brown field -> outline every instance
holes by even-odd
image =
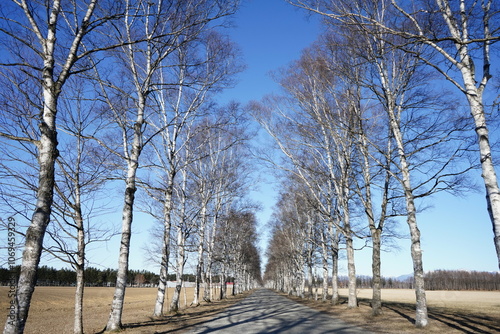
[[[429,319],[429,324],[427,328],[418,330],[414,327],[415,309],[415,295],[414,290],[396,289],[382,289],[383,309],[383,314],[378,317],[371,316],[370,300],[372,291],[368,289],[358,289],[359,308],[350,311],[346,306],[347,289],[340,289],[340,293],[343,304],[336,306],[332,306],[327,302],[304,299],[292,298],[313,308],[339,317],[348,322],[361,326],[366,329],[380,333],[500,333],[500,291],[426,291]]]
[[[151,318],[157,290],[153,288],[127,288],[122,321],[126,329],[123,333],[152,333],[169,331],[186,328],[215,314],[238,300],[238,298],[230,298],[226,301],[202,305],[198,307],[187,307],[177,314],[154,319]],[[73,332],[74,297],[75,287],[37,287],[34,294],[25,330],[25,334],[60,334]],[[85,289],[84,308],[84,327],[85,333],[98,333],[105,327],[109,314],[114,288],[96,287],[89,287]],[[0,287],[0,307],[5,316],[1,316],[2,322],[6,318],[9,300],[8,299],[8,287]],[[187,288],[185,301],[183,290],[180,301],[181,309],[186,304],[192,303],[194,288]],[[169,299],[173,294],[173,287],[168,292]]]
[[[346,304],[332,306],[327,302],[305,299],[291,298],[321,311],[334,315],[346,321],[379,333],[500,333],[500,291],[491,292],[473,291],[427,291],[430,321],[427,329],[421,330],[414,329],[414,290],[383,290],[384,314],[375,318],[370,315],[369,299],[372,291],[368,289],[358,289],[359,308],[352,310],[347,309]],[[155,288],[127,288],[123,317],[124,333],[171,333],[180,332],[208,319],[245,296],[233,297],[226,301],[220,301],[195,307],[187,307],[177,314],[154,319],[150,317],[153,308],[156,292]],[[32,334],[72,333],[74,288],[66,287],[36,287],[25,333]],[[98,333],[104,328],[109,314],[114,288],[86,288],[84,318],[85,333]],[[7,296],[8,288],[0,286],[0,308],[6,312],[9,303]],[[191,304],[193,289],[188,288],[186,292],[187,300],[181,294],[181,306]],[[347,295],[347,290],[343,289],[339,291],[344,300]],[[169,288],[169,298],[174,292]]]

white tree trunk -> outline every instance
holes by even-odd
[[[36,280],[36,273],[39,263],[42,250],[43,238],[50,219],[53,197],[55,170],[55,162],[58,155],[57,144],[56,118],[57,104],[57,97],[59,92],[55,93],[55,83],[50,80],[46,80],[45,84],[50,86],[44,86],[43,92],[44,104],[42,119],[39,126],[41,134],[38,144],[39,180],[35,210],[29,228],[27,229],[21,267],[17,287],[15,300],[18,302],[15,304],[17,320],[12,320],[8,319],[4,328],[4,334],[12,334],[23,333],[29,310],[32,296],[35,288]]]
[[[411,254],[413,263],[415,292],[416,296],[416,327],[425,327],[428,323],[428,318],[426,296],[424,286],[424,274],[422,256],[422,252],[420,242],[420,232],[417,225],[416,207],[415,207],[413,191],[411,185],[410,172],[404,148],[402,134],[393,108],[388,108],[391,129],[395,139],[398,151],[400,168],[402,175],[402,185],[406,201],[407,217],[407,222],[409,227],[411,240]]]
[[[213,251],[215,247],[215,238],[217,230],[217,223],[218,217],[217,213],[216,213],[213,218],[212,228],[212,232],[209,236],[207,254],[207,265],[205,283],[204,298],[203,296],[204,301],[209,302],[212,300],[212,261]],[[219,202],[216,209],[216,212],[220,211],[220,202]]]
[[[328,297],[328,247],[325,235],[325,234],[322,230],[321,236],[321,240],[322,260],[323,284],[322,285],[323,290],[322,293],[322,301],[326,301]]]
[[[347,253],[348,271],[348,308],[354,308],[358,306],[357,300],[356,285],[356,275],[354,257],[354,248],[352,236],[352,232],[351,234],[350,230],[346,236],[346,249]]]
[[[477,90],[474,84],[469,82],[472,81],[471,74],[463,76],[466,81],[467,97],[470,106],[471,114],[474,120],[478,142],[482,172],[482,176],[484,181],[486,192],[486,199],[488,212],[492,223],[494,236],[494,242],[496,249],[499,268],[500,270],[500,189],[498,185],[498,181],[492,158],[492,154],[489,139],[489,131],[487,126],[483,103],[482,102],[482,93]]]
[[[332,294],[331,303],[336,306],[339,302],[338,283],[338,264],[339,242],[339,233],[335,226],[332,218],[330,218],[329,225],[329,231],[331,242],[332,267]]]
[[[84,291],[85,279],[84,275],[85,265],[85,231],[84,227],[83,220],[80,209],[78,209],[77,214],[77,224],[78,232],[77,238],[78,248],[77,253],[76,276],[75,306],[74,315],[74,334],[83,334],[83,307]],[[77,186],[76,191],[76,203],[77,207],[81,208],[80,201],[80,192]]]
[[[196,280],[194,294],[194,299],[192,304],[196,306],[200,304],[199,298],[200,294],[200,281],[202,277],[203,261],[204,248],[205,238],[205,230],[207,219],[207,210],[206,203],[204,203],[201,211],[201,215],[199,231],[199,241],[197,254],[198,254],[197,264],[196,271]]]
[[[163,315],[163,311],[165,298],[165,294],[167,287],[168,264],[170,252],[170,241],[171,219],[171,214],[173,206],[173,202],[172,198],[173,192],[174,175],[172,173],[168,176],[169,178],[167,188],[165,192],[163,215],[164,220],[162,245],[162,249],[160,271],[160,276],[159,283],[155,305],[153,313],[153,316],[158,317]]]
[[[74,331],[73,329],[74,334],[84,334],[83,327],[83,308],[84,286],[85,283],[84,278],[84,267],[78,266],[76,270],[76,283],[75,300],[74,323]]]
[[[177,228],[177,256],[176,279],[176,285],[172,299],[170,308],[171,312],[176,312],[179,310],[180,302],[180,295],[183,282],[182,276],[183,276],[185,260],[185,248],[186,236],[183,230],[181,224]]]
[[[115,290],[111,306],[111,310],[106,328],[106,331],[119,331],[123,327],[121,322],[127,281],[127,277],[131,235],[131,226],[133,219],[133,209],[136,189],[135,184],[135,175],[137,164],[134,164],[136,168],[130,168],[126,183],[125,197],[125,201],[123,209],[121,238],[119,256],[117,276]]]
[[[106,331],[119,331],[122,327],[122,316],[125,293],[127,282],[127,276],[129,261],[129,256],[134,204],[136,188],[136,175],[139,164],[139,159],[142,149],[142,140],[144,119],[145,101],[144,97],[140,96],[139,104],[136,121],[134,125],[134,133],[131,152],[128,152],[128,145],[124,142],[124,148],[127,159],[128,170],[125,184],[124,205],[122,211],[122,229],[119,256],[117,276],[115,290],[111,307],[111,310],[106,327]]]

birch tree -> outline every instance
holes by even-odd
[[[91,223],[99,214],[105,212],[103,204],[95,205],[99,201],[100,193],[110,173],[107,158],[109,153],[103,150],[101,146],[87,138],[95,136],[107,126],[106,122],[100,121],[101,116],[97,111],[96,101],[91,99],[84,103],[89,97],[80,81],[80,85],[72,84],[73,91],[63,96],[61,110],[65,111],[61,116],[59,130],[63,133],[59,156],[57,162],[55,190],[56,190],[53,217],[55,222],[49,226],[47,232],[53,241],[44,245],[44,249],[57,258],[69,264],[75,269],[76,275],[75,307],[74,320],[74,334],[83,333],[83,304],[85,280],[84,275],[87,260],[86,253],[87,245],[100,241],[108,241],[113,234],[112,230],[101,227],[96,223]]]
[[[210,111],[211,95],[231,84],[233,75],[241,69],[237,57],[238,53],[233,44],[224,36],[207,28],[207,31],[201,31],[194,37],[189,29],[187,36],[181,38],[192,40],[179,46],[175,52],[175,57],[171,62],[173,69],[163,71],[160,76],[162,81],[158,84],[158,90],[155,94],[156,99],[159,103],[160,111],[155,127],[159,133],[160,140],[158,144],[154,144],[156,159],[162,175],[161,180],[164,185],[164,192],[161,198],[164,204],[163,212],[164,234],[160,279],[160,284],[154,312],[154,316],[162,315],[168,265],[171,223],[171,213],[173,209],[173,189],[178,172],[197,159],[190,154],[184,154],[184,160],[179,158],[179,153],[185,149],[196,130],[192,129],[194,120]],[[166,90],[162,88],[169,86],[176,87]]]
[[[374,83],[368,85],[387,112],[388,123],[397,153],[397,168],[401,176],[392,175],[401,183],[406,203],[406,215],[412,241],[412,255],[414,267],[414,276],[417,305],[416,326],[425,327],[427,321],[422,259],[420,244],[420,234],[417,224],[417,215],[416,200],[439,190],[457,188],[461,182],[458,176],[461,172],[452,168],[453,161],[461,156],[461,150],[468,146],[460,143],[464,138],[457,138],[455,132],[461,132],[463,122],[450,115],[449,111],[454,111],[454,107],[445,102],[438,94],[432,94],[420,85],[423,77],[432,78],[420,65],[416,56],[421,52],[418,46],[410,54],[390,48],[386,43],[390,40],[388,36],[383,36],[376,28],[368,33],[360,31],[356,34],[363,46],[359,49],[366,50],[365,56],[359,54],[360,59],[365,59],[375,67],[376,78]],[[392,14],[382,6],[379,11],[373,10],[378,19],[382,21]],[[433,155],[445,146],[452,154]],[[435,157],[433,163],[425,154]],[[449,178],[444,186],[441,181]],[[442,124],[453,125],[450,129]],[[423,135],[432,132],[432,137]],[[421,173],[428,168],[429,173]],[[415,137],[412,133],[419,134]]]
[[[199,301],[199,286],[201,279],[205,284],[205,301],[210,301],[210,290],[207,280],[211,279],[210,273],[212,264],[212,257],[213,243],[215,239],[215,232],[219,223],[218,218],[223,212],[223,207],[239,196],[241,192],[240,188],[246,183],[245,179],[248,173],[242,160],[248,156],[241,147],[248,139],[247,135],[243,129],[246,123],[245,118],[238,105],[231,104],[211,117],[203,119],[198,126],[198,134],[191,144],[196,158],[189,167],[195,186],[195,197],[199,203],[199,223],[197,227],[198,244],[197,248],[197,279],[193,304],[197,305]]]
[[[26,109],[21,109],[9,102],[5,104],[6,110],[12,117],[1,131],[3,138],[36,146],[38,173],[37,199],[30,225],[26,233],[26,239],[16,295],[16,321],[6,321],[4,333],[22,333],[27,319],[32,295],[35,287],[36,273],[42,250],[43,237],[50,220],[53,199],[55,162],[58,156],[57,143],[57,125],[58,101],[68,79],[76,72],[86,70],[86,65],[81,61],[90,53],[110,47],[108,43],[84,50],[81,45],[111,18],[117,19],[120,15],[120,6],[112,6],[111,3],[103,2],[101,7],[97,8],[97,0],[92,1],[66,3],[59,1],[54,1],[43,3],[30,3],[26,1],[10,1],[3,3],[0,20],[0,37],[2,45],[2,57],[0,61],[2,80],[9,87],[18,92],[25,102]],[[23,114],[38,124],[28,137],[17,132],[13,121]],[[82,67],[76,68],[79,63]]]
[[[417,7],[421,7],[425,15],[420,15],[395,1],[390,2],[403,15],[408,19],[413,29],[407,33],[398,33],[404,38],[433,48],[441,59],[430,58],[426,55],[419,56],[425,63],[435,69],[457,88],[466,98],[470,108],[470,113],[474,122],[474,128],[477,136],[482,174],[486,190],[486,197],[487,207],[493,228],[495,245],[500,269],[500,192],[494,164],[492,154],[486,108],[485,92],[490,78],[492,77],[491,62],[493,44],[500,39],[500,21],[498,3],[490,0],[469,3],[464,0],[457,1],[437,0],[432,3],[416,3]],[[453,69],[455,73],[448,73],[449,68]],[[432,26],[427,26],[425,22],[431,22]]]
[[[167,2],[153,2],[127,3],[127,13],[121,25],[117,25],[113,37],[125,45],[120,50],[112,54],[121,68],[120,77],[106,77],[104,71],[97,75],[111,115],[121,132],[123,154],[115,153],[126,163],[125,174],[125,190],[122,220],[122,239],[120,245],[119,266],[116,287],[112,305],[112,309],[106,328],[110,330],[118,330],[121,326],[121,319],[125,291],[134,203],[137,186],[137,174],[139,167],[139,159],[145,146],[158,132],[149,127],[153,110],[161,110],[160,102],[153,98],[152,92],[169,87],[162,87],[160,72],[168,65],[167,60],[173,52],[178,50],[183,45],[198,37],[200,32],[206,28],[210,22],[234,12],[237,2],[225,1],[212,6],[210,0],[195,3],[181,1]],[[138,38],[142,43],[134,43]],[[123,78],[129,78],[126,83]]]
[[[150,95],[154,88],[155,79],[164,59],[175,50],[180,32],[183,28],[181,15],[183,7],[176,3],[168,4],[161,1],[155,3],[151,2],[127,2],[125,18],[116,27],[115,40],[124,46],[112,53],[120,71],[109,75],[106,68],[99,68],[95,75],[102,92],[102,96],[110,111],[110,118],[116,123],[117,138],[121,138],[122,154],[107,143],[101,141],[102,145],[106,147],[115,155],[125,163],[123,178],[125,182],[124,203],[122,211],[122,228],[116,284],[111,310],[106,329],[111,331],[120,329],[127,278],[128,262],[134,206],[139,159],[146,143],[152,138],[153,134],[149,132],[147,126],[151,113],[151,106]],[[142,43],[132,43],[139,35]]]
[[[257,119],[276,141],[279,148],[290,161],[295,174],[304,181],[318,205],[318,209],[331,226],[331,232],[334,226],[340,230],[346,239],[346,247],[349,272],[349,307],[356,307],[356,281],[354,255],[354,238],[355,234],[351,225],[352,181],[353,164],[355,160],[353,120],[350,114],[352,99],[347,98],[332,72],[328,71],[326,61],[309,49],[299,61],[284,72],[280,82],[287,96],[279,98],[268,97],[264,106],[254,105]],[[337,243],[333,240],[332,245]]]
[[[317,4],[307,1],[288,1],[292,4],[340,21],[355,19],[358,23],[368,27],[376,27],[388,35],[400,36],[401,40],[395,46],[418,57],[423,62],[435,70],[465,96],[468,104],[474,131],[476,135],[483,180],[485,185],[487,208],[493,228],[495,245],[500,269],[500,193],[491,149],[488,114],[486,110],[488,84],[493,74],[492,51],[500,37],[499,32],[500,24],[498,3],[491,0],[468,2],[464,0],[406,1],[391,0],[382,2],[382,7],[395,9],[392,15],[399,16],[397,20],[384,21],[358,9],[368,6],[376,7],[374,1],[361,1],[351,5],[344,3],[336,5],[329,1],[321,1]],[[413,53],[413,45],[420,45],[425,47],[426,52]],[[388,22],[404,21],[404,25],[394,26]]]

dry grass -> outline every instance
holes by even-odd
[[[305,299],[291,298],[309,306],[337,317],[371,331],[381,333],[500,333],[500,292],[442,291],[427,291],[430,322],[425,330],[414,328],[414,290],[383,290],[382,294],[384,302],[383,315],[376,317],[371,316],[369,301],[371,290],[363,289],[358,291],[359,307],[353,310],[347,308],[345,302],[347,291],[341,290],[343,305],[333,306],[327,302]],[[156,292],[155,288],[128,288],[126,295],[123,317],[124,333],[130,334],[163,333],[180,333],[210,318],[247,295],[242,295],[196,307],[183,308],[179,313],[157,318],[151,318]],[[64,287],[38,287],[35,291],[25,333],[29,334],[50,333],[72,333],[74,288]],[[114,288],[86,288],[85,296],[84,319],[85,333],[100,333],[107,322]],[[6,312],[8,306],[7,287],[0,287],[0,308]],[[193,289],[186,290],[187,306],[192,302]],[[181,305],[185,304],[184,293],[181,297]],[[169,289],[169,296],[172,296],[173,289]]]
[[[158,318],[151,318],[157,291],[155,288],[127,288],[122,321],[125,328],[124,333],[134,334],[139,333],[170,333],[186,329],[211,317],[242,298],[244,296],[231,297],[226,300],[203,304],[197,307],[184,307],[177,313]],[[29,315],[25,330],[25,334],[56,333],[73,333],[74,297],[75,287],[37,287],[33,297]],[[114,288],[85,288],[84,311],[84,327],[85,333],[98,333],[102,331],[106,324],[109,315]],[[1,319],[6,319],[9,301],[7,297],[8,287],[0,287],[0,308],[6,314]],[[190,305],[193,299],[194,289],[189,287],[186,291],[186,301],[182,292],[181,296],[181,305]],[[168,294],[170,298],[173,294],[173,289],[169,289]]]
[[[348,309],[346,305],[347,290],[341,289],[342,304],[334,307],[328,302],[317,301],[308,299],[291,298],[308,306],[338,317],[347,322],[352,323],[372,331],[380,333],[500,333],[500,291],[489,292],[481,291],[427,291],[427,295],[429,318],[429,325],[424,329],[418,329],[414,328],[415,310],[415,295],[413,290],[387,289],[382,291],[383,305],[383,315],[376,317],[372,317],[370,305],[371,289],[358,289],[359,307],[355,309]]]

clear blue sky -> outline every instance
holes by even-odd
[[[315,41],[322,29],[317,16],[309,17],[306,12],[299,10],[282,0],[246,0],[235,18],[236,27],[231,33],[233,40],[241,46],[248,68],[240,77],[240,82],[235,88],[226,92],[224,97],[245,103],[251,100],[258,100],[265,95],[278,90],[277,86],[269,75],[270,72],[286,65],[300,56],[301,51]],[[492,227],[488,216],[482,186],[479,193],[470,193],[464,198],[455,198],[451,195],[443,194],[428,200],[426,204],[434,206],[418,216],[419,224],[422,234],[422,243],[425,271],[440,269],[456,269],[498,271],[493,240]],[[409,240],[401,240],[399,244],[401,250],[383,254],[382,272],[386,276],[395,276],[412,273],[412,264],[409,250],[410,244]],[[263,227],[270,216],[276,193],[271,185],[263,184],[260,192],[254,196],[264,204],[264,210],[258,215]],[[371,275],[371,251],[367,249],[356,254],[357,270],[358,274]],[[408,229],[403,219],[400,225],[400,231],[406,233]],[[477,171],[477,182],[481,186],[480,172]],[[341,271],[346,272],[346,264],[341,264]],[[266,238],[266,231],[262,229],[263,242]]]
[[[247,70],[239,75],[239,82],[236,87],[228,90],[220,98],[221,102],[235,100],[245,104],[252,100],[259,100],[265,95],[278,90],[277,86],[269,75],[270,72],[286,65],[300,56],[301,51],[315,41],[321,29],[318,17],[307,18],[307,13],[296,9],[282,0],[244,0],[241,8],[234,19],[236,26],[228,32],[235,42],[239,44],[247,65]],[[454,198],[449,195],[442,195],[429,201],[435,207],[419,215],[419,224],[422,234],[422,245],[424,253],[424,270],[447,269],[459,269],[493,271],[498,270],[493,242],[493,235],[490,221],[487,215],[484,194],[469,194],[467,198]],[[130,259],[130,268],[156,270],[154,266],[145,262],[143,247],[149,239],[150,218],[136,212],[133,226],[132,247]],[[383,254],[382,272],[384,276],[395,276],[412,273],[412,265],[409,251],[410,245],[408,240],[402,240],[399,251]],[[265,247],[267,233],[264,227],[270,217],[277,193],[271,184],[264,183],[254,197],[262,202],[264,209],[258,216],[260,222],[262,241],[261,246]],[[100,264],[105,267],[116,268],[119,243],[119,237],[115,237],[107,246],[99,245],[99,250],[93,253],[92,265]],[[364,250],[356,253],[357,273],[361,275],[371,275],[371,257],[370,250]],[[408,229],[403,219],[400,231],[407,233]],[[340,263],[341,274],[346,272],[346,264]],[[117,213],[114,218],[119,221],[121,208],[117,208]],[[478,184],[482,181],[477,171]]]

